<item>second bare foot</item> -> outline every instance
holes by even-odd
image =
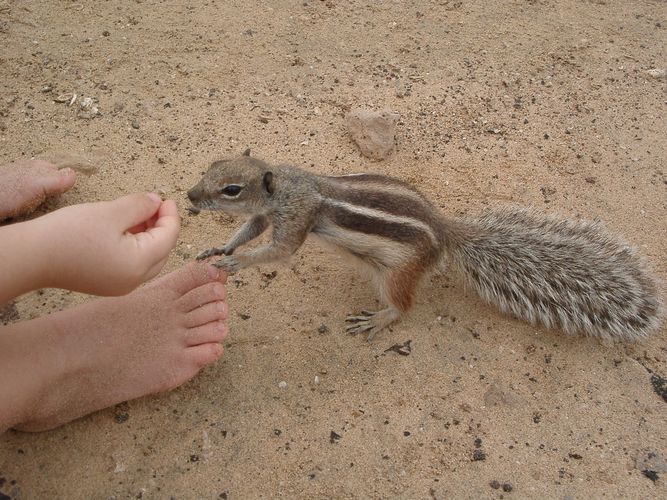
[[[150,283],[126,296],[94,300],[68,310],[0,328],[0,363],[3,373],[3,382],[0,386],[0,432],[12,427],[28,431],[39,431],[53,428],[87,414],[130,399],[175,388],[193,377],[204,366],[218,359],[223,351],[220,342],[227,336],[224,273],[207,264],[193,263]]]
[[[75,184],[75,172],[68,168],[59,170],[53,164],[40,160],[26,160],[0,166],[0,188],[2,192],[0,199],[0,221],[9,218],[30,213],[42,203],[49,196],[60,194],[68,190]]]

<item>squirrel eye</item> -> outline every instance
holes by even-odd
[[[224,195],[231,196],[235,196],[239,195],[243,188],[244,187],[239,185],[235,185],[231,184],[233,185],[228,185],[223,188],[219,190],[219,193]]]

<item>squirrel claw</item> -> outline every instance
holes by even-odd
[[[226,271],[230,274],[234,274],[241,269],[241,265],[237,258],[232,256],[227,255],[221,259],[212,264],[217,268],[222,269]]]
[[[346,327],[346,333],[353,335],[370,331],[368,340],[371,340],[375,332],[375,327],[373,320],[375,313],[368,311],[362,311],[359,315],[355,316],[351,315],[346,317],[345,322],[349,323]]]
[[[374,312],[363,310],[358,316],[350,315],[346,317],[345,321],[349,323],[365,323],[369,321],[375,314]],[[350,328],[355,325],[351,325]]]
[[[203,260],[208,258],[212,256],[223,255],[225,255],[225,248],[223,247],[219,248],[215,247],[208,250],[201,252],[198,256],[197,254],[196,260]]]
[[[235,251],[226,246],[222,247],[215,247],[205,251],[201,252],[196,258],[198,260],[203,260],[210,257],[214,256],[225,255],[231,255]]]
[[[389,325],[394,321],[399,318],[400,314],[397,309],[391,307],[375,312],[364,310],[357,315],[350,315],[346,317],[346,333],[353,335],[368,332],[367,341],[372,341],[376,333],[380,331]]]

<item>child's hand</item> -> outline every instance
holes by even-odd
[[[119,295],[127,293],[159,272],[167,260],[170,251],[175,245],[180,227],[180,220],[175,203],[171,200],[163,201],[154,192],[130,195],[110,202],[91,203],[67,207],[46,215],[36,220],[48,236],[49,261],[46,266],[45,277],[49,286],[100,295]]]

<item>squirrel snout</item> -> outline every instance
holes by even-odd
[[[203,191],[199,186],[195,186],[187,192],[188,199],[192,202],[195,203],[201,200],[202,199]]]

